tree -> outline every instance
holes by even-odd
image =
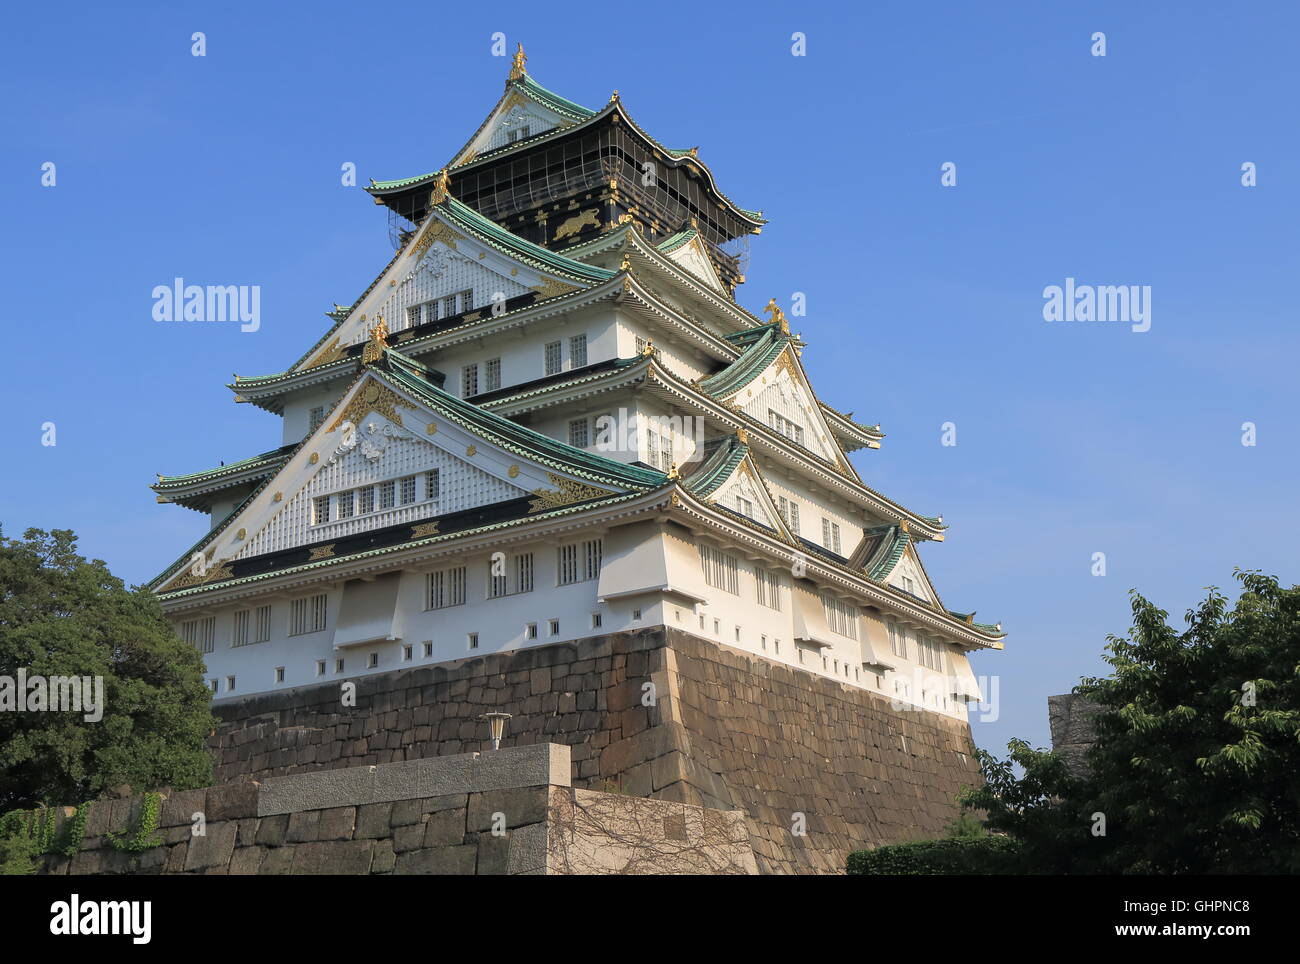
[[[126,784],[140,791],[165,786],[186,790],[210,784],[212,764],[204,743],[214,725],[199,652],[182,642],[165,619],[155,596],[140,587],[128,589],[98,560],[88,561],[76,552],[76,537],[71,531],[29,529],[22,540],[6,539],[0,529],[0,697],[14,698],[19,669],[28,677],[102,677],[103,715],[97,722],[87,722],[84,712],[22,711],[8,706],[0,715],[0,812],[46,804],[74,804],[97,797],[105,788]]]
[[[1276,578],[1237,570],[1243,590],[1233,609],[1217,589],[1186,615],[1187,628],[1182,633],[1168,626],[1168,614],[1135,592],[1131,593],[1134,622],[1128,637],[1109,637],[1106,660],[1115,671],[1109,677],[1085,679],[1074,691],[1096,705],[1096,741],[1086,756],[1086,773],[1071,775],[1057,756],[1013,740],[1009,762],[981,755],[987,786],[966,794],[967,807],[986,810],[989,828],[1020,838],[1033,871],[1181,874],[1295,873],[1300,870],[1300,675],[1300,586],[1283,589]],[[1015,777],[1012,764],[1023,766],[1023,777]],[[1105,835],[1094,832],[1103,819]]]

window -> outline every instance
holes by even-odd
[[[423,305],[415,305],[407,308],[407,327],[414,327],[422,324],[422,315]]]
[[[318,406],[312,408],[310,412],[310,423],[309,432],[314,432],[324,422],[326,411],[325,406]]]
[[[783,496],[778,496],[778,508],[783,518],[794,535],[799,536],[799,505]]]
[[[340,674],[344,672],[345,665],[345,661],[342,657],[335,660],[335,667],[334,671],[336,674]]]
[[[477,649],[479,645],[479,633],[469,633],[467,637],[468,645],[468,649]]]
[[[558,635],[560,630],[560,624],[558,619],[551,619],[549,622],[548,627],[550,635]]]
[[[822,598],[828,627],[834,632],[853,639],[858,639],[857,620],[857,607],[851,602],[835,597],[823,594]]]
[[[587,366],[587,334],[580,334],[569,337],[570,368],[580,368]]]
[[[404,644],[402,647],[402,657],[403,661],[411,661],[413,656],[413,647],[409,644]]]
[[[202,653],[206,654],[214,652],[215,644],[215,616],[182,622],[181,633],[183,641],[190,645],[194,646]]]
[[[326,660],[316,660],[316,677],[324,676],[326,672]]]
[[[437,468],[425,472],[425,500],[432,500],[440,498],[440,472]]]
[[[425,658],[430,658],[433,654],[433,645],[432,641],[424,641],[422,644],[422,653]]]
[[[635,336],[635,351],[637,356],[641,356],[644,352],[647,346],[647,340],[639,336]]]
[[[584,448],[588,446],[590,440],[589,421],[586,417],[569,421],[568,425],[569,445],[579,448]]]
[[[479,393],[479,367],[477,363],[466,365],[462,368],[462,397],[469,397]]]
[[[562,344],[558,341],[545,344],[544,355],[544,375],[551,375],[559,373],[562,367]]]
[[[427,609],[440,609],[465,604],[465,566],[459,566],[429,573],[427,578],[428,586],[428,602]]]
[[[769,410],[769,422],[775,430],[800,446],[804,445],[804,431],[802,427],[773,410]]]
[[[715,618],[713,621],[713,632],[715,636],[720,636],[720,625],[721,627],[720,619]]]
[[[378,487],[379,493],[379,506],[381,510],[394,508],[395,502],[395,481],[389,481],[381,482]]]
[[[208,687],[214,695],[218,692],[219,686],[219,681],[215,678],[208,680]]]
[[[754,514],[754,507],[752,501],[739,495],[735,496],[736,509],[739,513],[748,517],[753,518]]]
[[[236,687],[236,677],[232,675],[226,678],[226,692],[233,692]]]
[[[642,617],[642,613],[641,609],[633,609],[632,612],[632,621],[640,621]]]
[[[253,643],[269,641],[271,632],[271,620],[272,608],[269,604],[257,608],[255,612]]]
[[[889,619],[887,622],[887,627],[892,654],[907,659],[907,649],[905,636],[895,620]]]
[[[495,572],[496,563],[489,563],[488,593],[489,599],[512,594],[532,592],[534,575],[533,552],[515,554],[507,560],[501,560],[502,569],[500,573]]]
[[[911,594],[915,594],[915,589],[913,580],[909,577],[905,576],[900,576],[900,581],[902,584],[902,588],[907,592]]]
[[[283,683],[285,678],[285,667],[275,667],[275,683]]]
[[[594,629],[598,629],[602,627],[602,614],[598,612],[591,614],[591,627]]]
[[[234,612],[234,625],[231,645],[235,647],[248,645],[250,636],[250,622],[251,612],[247,610]]]
[[[416,502],[416,476],[407,476],[399,480],[400,492],[400,504],[405,505]]]
[[[489,392],[497,390],[501,388],[501,358],[494,358],[486,361],[484,365],[484,390]]]
[[[755,578],[757,590],[757,601],[762,605],[780,612],[780,587],[778,574],[776,570],[769,570],[755,567]]]
[[[320,496],[313,499],[313,524],[319,525],[330,521],[330,496]]]
[[[841,554],[841,539],[840,526],[823,517],[822,521],[823,537],[823,546],[828,549],[837,554]]]
[[[368,664],[368,668],[377,668],[379,660],[379,655],[375,652],[369,653]]]
[[[760,636],[761,642],[761,649],[766,652],[767,649],[767,636],[765,635]]]
[[[525,638],[530,639],[534,639],[538,638],[538,627],[536,623],[527,623],[525,629]]]
[[[300,635],[324,630],[326,624],[327,602],[327,594],[320,594],[309,597],[304,597],[292,600],[291,604],[289,636]]]
[[[735,641],[739,643],[741,640],[742,631],[740,626],[735,626]]]
[[[944,668],[944,643],[939,638],[922,636],[919,640],[920,646],[919,658],[922,665],[930,669],[942,672]]]
[[[602,553],[602,540],[596,539],[573,544],[563,545],[558,548],[558,562],[557,569],[559,586],[598,578],[600,570]]]
[[[375,501],[374,497],[375,491],[373,486],[367,486],[358,490],[358,505],[357,510],[358,514],[367,514],[373,512],[375,507]]]
[[[706,583],[714,588],[718,588],[733,594],[739,594],[738,566],[736,558],[708,545],[700,545],[699,550]]]
[[[350,490],[337,495],[338,518],[341,519],[351,518],[354,514],[355,502],[355,490]]]

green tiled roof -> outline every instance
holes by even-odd
[[[190,486],[216,480],[225,475],[240,473],[252,469],[266,468],[270,470],[277,467],[287,459],[294,446],[286,446],[218,467],[189,474],[173,476],[160,476],[159,481],[152,487],[156,490]]]
[[[907,532],[902,532],[899,526],[891,525],[878,530],[883,537],[879,546],[873,555],[867,562],[865,568],[868,576],[874,580],[881,581],[888,577],[900,560],[911,540],[911,536]]]
[[[595,116],[598,112],[571,101],[553,92],[536,82],[525,72],[522,78],[512,82],[512,86],[556,112],[576,120],[585,120]]]
[[[762,373],[789,343],[788,336],[781,335],[775,326],[771,326],[737,359],[723,370],[700,381],[698,386],[703,392],[716,397],[731,395]]]
[[[498,248],[517,255],[552,273],[558,273],[590,283],[600,283],[613,278],[617,272],[571,259],[527,240],[507,230],[456,199],[450,196],[435,210],[446,213],[458,226],[476,233],[484,240]]]
[[[688,228],[673,235],[661,242],[656,246],[658,250],[666,254],[670,253],[682,246],[698,235],[698,231],[693,228]]]
[[[703,463],[685,481],[687,488],[698,497],[704,498],[716,491],[731,475],[749,451],[748,446],[740,442],[734,434],[727,437]]]

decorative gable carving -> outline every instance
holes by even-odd
[[[732,397],[746,414],[765,425],[773,428],[772,411],[802,430],[802,446],[825,460],[837,465],[842,464],[842,457],[820,412],[815,398],[796,374],[787,348],[763,374]]]

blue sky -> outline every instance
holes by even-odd
[[[436,170],[464,142],[499,96],[508,63],[489,54],[493,32],[526,44],[532,76],[561,95],[597,107],[618,87],[629,112],[664,144],[699,147],[726,193],[769,217],[738,298],[751,309],[805,292],[805,362],[823,399],[888,432],[883,449],[853,456],[869,485],[952,526],[946,544],[924,546],[923,557],[947,605],[1007,626],[1006,652],[976,657],[976,673],[1000,676],[1000,718],[976,726],[977,742],[997,749],[1012,736],[1047,743],[1045,698],[1100,670],[1105,635],[1129,626],[1128,590],[1135,586],[1179,619],[1209,585],[1230,586],[1233,566],[1259,568],[1297,582],[1295,488],[1297,206],[1300,156],[1294,107],[1300,15],[1292,5],[1203,3],[742,5],[738,3],[609,7],[576,14],[553,5],[388,3],[375,7],[327,3],[58,5],[11,10],[0,46],[0,202],[4,205],[3,318],[11,347],[5,376],[0,521],[10,537],[30,526],[75,528],[84,549],[132,583],[148,580],[205,530],[204,516],[153,501],[153,474],[193,471],[279,445],[278,418],[230,399],[229,376],[282,370],[324,331],[331,302],[351,303],[391,257],[384,215],[360,189],[340,186],[340,164],[354,162],[362,182]],[[260,284],[263,326],[155,324],[150,291],[180,275],[194,284]],[[1082,283],[1151,285],[1152,326],[1045,323],[1042,290],[1070,276]],[[57,187],[41,187],[41,164],[57,164]],[[1241,186],[1242,163],[1257,164],[1258,187]],[[207,56],[190,56],[192,32],[206,33]],[[942,163],[957,164],[957,186],[940,186]],[[1106,32],[1107,56],[1090,56],[1093,32]],[[40,445],[44,421],[57,424],[57,446]],[[793,32],[807,34],[806,57],[791,56]],[[940,445],[943,422],[956,424],[957,446]],[[1257,424],[1257,446],[1241,445],[1244,421]],[[1094,552],[1106,553],[1107,575],[1091,575]]]

